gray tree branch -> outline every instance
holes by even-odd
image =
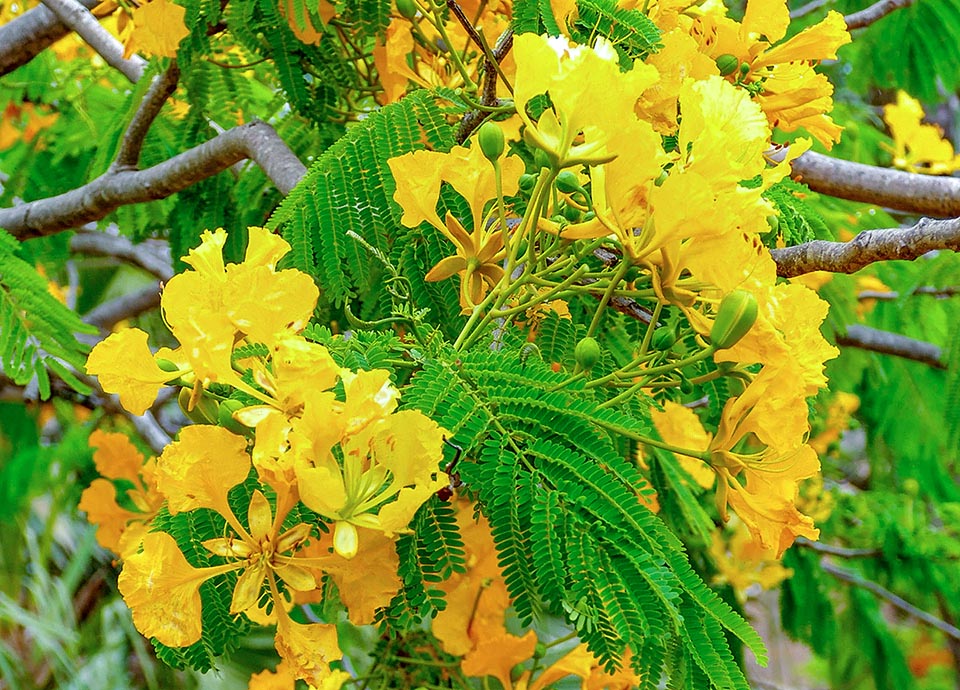
[[[819,270],[840,273],[852,273],[874,262],[892,260],[914,260],[930,251],[947,249],[960,252],[960,218],[945,220],[935,220],[924,218],[912,226],[905,228],[866,230],[848,242],[836,242],[817,240],[790,247],[772,250],[771,254],[777,265],[778,276],[793,277]]]
[[[874,582],[866,579],[858,574],[839,567],[827,561],[822,561],[821,566],[824,571],[844,582],[867,590],[890,604],[904,613],[942,632],[951,639],[960,640],[960,629],[953,625],[915,606],[904,599]]]
[[[938,369],[947,369],[946,365],[942,360],[942,350],[936,345],[904,336],[859,325],[852,325],[847,327],[846,333],[838,333],[836,337],[837,345],[856,348],[899,357],[919,362]]]
[[[879,1],[862,10],[851,14],[844,17],[847,27],[850,31],[866,27],[881,19],[896,10],[902,8],[912,5],[915,0],[879,0]]]
[[[144,97],[125,132],[117,156],[110,169],[112,173],[120,170],[137,168],[144,141],[150,127],[160,112],[163,105],[176,89],[181,72],[175,59],[165,72],[154,80]]]
[[[94,229],[82,229],[70,239],[70,250],[76,253],[99,256],[114,257],[139,266],[160,280],[165,282],[174,276],[169,246],[167,242],[162,240],[149,240],[136,244],[125,237],[106,233]]]
[[[122,170],[108,172],[84,186],[57,196],[38,200],[0,210],[0,226],[19,239],[48,235],[101,219],[120,206],[164,198],[226,169],[243,159],[251,159],[261,167],[272,182],[283,194],[287,194],[305,174],[306,168],[269,125],[258,120],[229,130],[198,146],[150,168],[136,171]]]
[[[159,306],[161,286],[159,282],[155,282],[135,292],[128,293],[107,302],[102,303],[83,316],[85,322],[98,327],[105,335],[109,333],[113,326],[122,321],[150,310]]]
[[[868,203],[907,212],[943,218],[960,216],[960,178],[917,174],[842,160],[808,151],[792,162],[792,176],[807,185],[814,191],[840,198]]]
[[[66,35],[70,30],[51,10],[44,6],[37,6],[16,19],[0,27],[0,77],[8,73],[31,60],[50,45]],[[92,8],[99,4],[99,0],[79,0],[85,8]]]
[[[90,12],[86,7],[76,0],[42,0],[43,4],[55,14],[63,24],[72,29],[111,66],[121,72],[130,82],[135,83],[141,78],[147,63],[143,58],[135,55],[128,59],[124,57],[124,46],[108,32]]]

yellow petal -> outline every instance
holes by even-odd
[[[140,474],[144,461],[144,457],[134,445],[126,434],[105,432],[98,429],[91,432],[88,443],[91,447],[96,448],[93,457],[97,470],[102,476],[112,479],[126,479],[136,485],[140,484]]]
[[[352,559],[357,553],[359,546],[359,537],[356,526],[346,521],[340,520],[335,523],[333,546],[337,554],[347,559]]]
[[[301,592],[309,592],[315,590],[317,586],[317,582],[315,577],[308,569],[289,562],[275,567],[275,571],[284,582],[292,589]]]
[[[146,637],[155,637],[159,642],[172,647],[187,646],[199,640],[201,635],[201,601],[199,586],[206,579],[224,571],[220,568],[195,569],[188,564],[171,536],[161,532],[145,534],[142,551],[127,558],[118,580],[119,590],[132,612],[137,629]]]
[[[295,676],[314,686],[321,686],[333,673],[329,667],[329,663],[342,658],[342,653],[338,647],[336,626],[331,624],[313,624],[305,625],[294,622],[284,613],[280,613],[275,642],[276,648],[280,655],[293,669]]]
[[[443,280],[465,270],[466,270],[467,263],[463,257],[457,255],[445,258],[439,262],[426,274],[424,279],[428,282],[435,282]]]
[[[224,515],[230,512],[227,495],[231,488],[247,479],[251,465],[250,458],[246,450],[246,439],[219,427],[207,425],[196,425],[182,428],[179,440],[168,445],[157,461],[157,478],[158,490],[167,497],[171,514],[203,507],[214,509]]]
[[[388,160],[388,165],[397,186],[393,198],[404,210],[401,222],[405,227],[416,228],[422,221],[427,221],[441,232],[444,226],[436,212],[436,206],[439,198],[442,164],[445,154],[426,150],[411,152]]]
[[[110,336],[95,346],[89,355],[86,366],[86,373],[97,376],[104,391],[117,394],[124,409],[136,415],[141,415],[153,404],[161,386],[179,376],[178,372],[167,372],[160,369],[151,353],[147,344],[148,335],[140,329],[126,329]]]
[[[184,22],[186,9],[166,0],[153,0],[134,9],[132,14],[135,27],[132,39],[143,52],[149,55],[161,57],[176,57],[178,45],[189,33]]]
[[[245,613],[256,608],[262,591],[267,572],[266,566],[258,562],[257,564],[245,568],[237,580],[231,602],[230,614]]]
[[[116,489],[112,482],[102,479],[95,479],[83,493],[78,507],[82,511],[86,512],[88,521],[97,526],[96,538],[98,543],[105,548],[120,555],[120,543],[121,537],[129,521],[140,517],[139,513],[134,513],[119,506],[116,501]]]
[[[264,539],[271,530],[273,522],[273,514],[268,500],[261,491],[257,490],[252,493],[248,509],[248,518],[250,533],[254,540],[258,542]]]
[[[290,251],[291,247],[286,240],[264,228],[252,226],[248,230],[248,243],[243,264],[250,266],[254,265],[265,266],[274,271],[279,260]]]

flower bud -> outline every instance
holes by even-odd
[[[359,537],[356,526],[351,523],[342,520],[335,523],[334,534],[334,550],[341,556],[346,559],[351,559],[357,554]]]
[[[491,121],[487,121],[482,124],[479,129],[477,135],[478,142],[482,152],[487,159],[492,162],[496,162],[503,154],[505,146],[505,142],[503,133],[500,127],[495,123]]]
[[[191,407],[191,400],[193,396],[193,390],[189,388],[182,388],[178,395],[178,402],[181,409],[186,416],[192,421],[197,424],[215,424],[218,417],[219,412],[217,403],[211,398],[202,394],[195,400]]]
[[[721,303],[710,334],[711,343],[718,349],[727,349],[739,342],[755,323],[758,313],[758,306],[756,298],[753,294],[745,290],[736,290],[725,296]]]
[[[519,189],[524,192],[528,193],[532,191],[536,185],[537,179],[537,175],[527,174],[522,174],[518,181]]]
[[[578,176],[573,172],[569,170],[564,170],[557,175],[556,182],[557,189],[564,194],[570,194],[577,191],[582,191],[582,187],[579,182]]]
[[[739,68],[740,64],[740,60],[735,55],[729,54],[722,54],[716,58],[716,64],[721,76],[726,76],[731,74]]]
[[[417,11],[416,3],[412,0],[396,0],[396,7],[399,14],[408,20],[412,20],[416,17]]]
[[[654,349],[660,351],[667,351],[672,348],[676,341],[676,335],[672,328],[664,326],[656,329],[652,335],[651,344]]]
[[[601,349],[597,341],[591,337],[585,337],[577,343],[574,354],[577,365],[584,370],[590,370],[597,362],[600,358],[601,354]]]
[[[232,432],[239,435],[245,435],[249,430],[233,416],[235,412],[245,407],[239,400],[228,399],[223,401],[219,404],[217,420],[219,425]]]

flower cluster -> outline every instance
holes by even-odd
[[[717,431],[708,434],[692,411],[670,402],[653,415],[661,442],[699,467],[716,490],[717,511],[724,520],[732,507],[761,548],[776,558],[799,536],[817,538],[813,521],[795,508],[800,482],[819,473],[817,454],[805,441],[809,431],[805,400],[825,385],[824,362],[838,353],[818,331],[828,308],[815,292],[799,284],[778,283],[775,264],[761,240],[776,212],[763,193],[789,173],[789,161],[810,147],[807,140],[794,141],[785,156],[770,157],[771,123],[801,125],[827,143],[838,134],[820,104],[802,117],[773,98],[773,87],[788,73],[805,84],[827,83],[809,67],[813,58],[831,56],[848,37],[837,15],[781,44],[788,20],[783,0],[751,0],[742,25],[709,12],[667,19],[666,9],[655,18],[675,24],[661,53],[625,67],[613,46],[599,39],[593,48],[574,44],[564,37],[516,36],[513,92],[520,132],[515,140],[532,152],[539,169],[522,176],[523,164],[515,155],[485,162],[474,145],[446,153],[420,151],[390,160],[405,224],[413,228],[425,220],[457,245],[457,255],[444,260],[427,275],[430,281],[460,274],[462,308],[480,325],[556,296],[594,294],[604,303],[616,293],[654,299],[651,311],[677,310],[703,348],[682,362],[712,357],[721,371],[735,371],[747,386],[725,402]],[[611,403],[654,384],[670,365],[649,367],[649,340],[640,347],[637,360],[592,385],[628,385]],[[569,254],[579,255],[576,246],[607,246],[621,261],[601,278],[574,282]],[[468,202],[472,217],[439,219],[435,209],[444,182]],[[746,300],[736,338],[718,337],[734,323],[719,323],[720,306],[735,294]],[[710,61],[722,53],[733,53],[744,66],[733,80]],[[508,197],[526,186],[529,197],[519,210],[509,207]],[[534,98],[546,94],[551,105],[536,117],[531,110]],[[806,99],[806,90],[786,91]]]
[[[393,543],[422,504],[449,481],[439,469],[443,430],[418,411],[396,409],[398,393],[385,370],[353,371],[337,366],[326,349],[301,335],[319,294],[310,278],[294,270],[277,270],[276,263],[290,248],[285,241],[260,228],[252,228],[244,262],[225,265],[222,254],[225,232],[204,233],[201,245],[184,260],[194,268],[171,279],[162,293],[163,315],[181,347],[150,353],[146,333],[131,328],[112,335],[92,350],[87,367],[107,391],[117,393],[126,410],[139,414],[149,407],[165,382],[183,386],[182,405],[201,423],[183,428],[178,438],[147,464],[125,437],[97,432],[91,437],[100,478],[86,491],[81,506],[99,527],[98,541],[119,554],[125,564],[118,583],[140,632],[170,647],[187,646],[202,638],[200,585],[214,577],[237,576],[229,611],[262,625],[276,625],[276,647],[293,675],[318,686],[346,676],[328,665],[340,656],[333,624],[296,622],[290,614],[294,602],[315,593],[325,576],[335,581],[353,622],[368,623],[399,589]],[[212,565],[195,567],[171,533],[147,530],[161,506],[172,516],[204,508],[218,515],[224,525],[222,536],[200,543]],[[124,480],[125,497],[118,504],[112,480]],[[388,572],[383,578],[363,577],[372,570]],[[244,496],[242,510],[236,507],[237,492]]]

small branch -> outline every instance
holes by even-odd
[[[41,5],[26,12],[16,19],[0,27],[0,77],[25,64],[53,43],[68,34],[70,30],[51,10]],[[88,9],[98,5],[100,0],[80,0],[81,4]]]
[[[777,265],[777,274],[782,277],[792,277],[820,270],[838,273],[852,273],[874,262],[893,260],[913,260],[931,251],[946,249],[960,252],[960,218],[945,220],[933,220],[924,218],[914,225],[906,228],[868,230],[860,233],[852,240],[846,243],[816,240],[791,247],[771,250],[771,254]]]
[[[916,296],[918,295],[931,296],[937,299],[946,299],[960,294],[960,286],[954,286],[939,288],[932,286],[921,286],[909,292],[909,296]],[[892,301],[900,298],[900,293],[893,291],[884,291],[864,290],[857,294],[857,300],[864,300]]]
[[[907,601],[876,583],[866,579],[858,574],[836,566],[828,561],[822,561],[821,566],[824,571],[847,583],[867,590],[889,603],[904,613],[940,631],[952,639],[960,641],[960,629],[913,605]]]
[[[942,218],[960,216],[960,177],[923,175],[847,161],[808,151],[792,162],[792,176],[807,185],[814,191],[845,199],[864,202],[902,211]]]
[[[114,257],[139,266],[160,280],[165,282],[174,276],[168,242],[160,240],[149,240],[136,244],[125,237],[105,233],[100,231],[83,229],[70,239],[70,251],[77,253],[100,256]]]
[[[134,169],[138,167],[141,151],[148,131],[164,104],[176,89],[179,80],[180,70],[175,60],[163,74],[155,78],[140,104],[125,133],[116,158],[110,169],[111,172],[128,169]]]
[[[794,541],[795,545],[818,552],[842,558],[862,558],[875,557],[881,555],[881,550],[876,548],[849,548],[810,540],[804,537],[799,537]]]
[[[129,59],[124,58],[124,46],[110,34],[84,6],[75,0],[42,0],[43,4],[55,14],[61,22],[72,29],[110,65],[118,70],[133,83],[139,81],[147,64],[144,59],[136,55]]]
[[[125,294],[112,300],[99,305],[87,313],[83,318],[85,322],[98,327],[104,334],[109,333],[113,326],[122,321],[160,306],[160,283],[156,282],[138,291]]]
[[[493,59],[486,58],[484,62],[484,83],[480,101],[486,106],[495,107],[501,103],[496,95],[499,65],[513,47],[513,29],[507,29],[500,37],[490,53]],[[482,123],[486,116],[482,110],[472,110],[464,116],[457,133],[456,140],[462,144],[478,126]],[[486,53],[486,45],[483,39],[469,23],[459,6],[454,0],[447,0],[448,6],[456,8],[455,13],[467,31],[473,30],[472,35],[476,41]]]
[[[837,334],[836,341],[839,346],[854,347],[883,354],[887,354],[919,362],[940,369],[947,369],[946,365],[942,360],[942,349],[930,343],[860,325],[850,325],[845,334]]]
[[[101,219],[120,206],[164,198],[226,169],[240,161],[249,158],[258,164],[282,194],[287,194],[305,174],[306,168],[269,125],[258,120],[229,130],[198,146],[153,167],[140,171],[124,171],[108,172],[84,186],[63,194],[0,210],[0,226],[19,239],[25,239],[48,235]]]
[[[848,31],[867,27],[882,18],[896,10],[902,8],[907,7],[913,4],[915,0],[881,0],[868,7],[860,11],[845,16],[844,19],[846,23]]]
[[[813,0],[792,11],[789,14],[791,20],[800,18],[812,13],[831,2],[831,0]]]

